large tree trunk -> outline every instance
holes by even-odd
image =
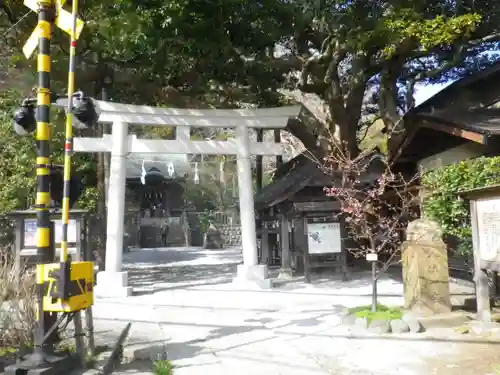
[[[300,140],[308,151],[318,157],[324,156],[328,151],[332,138],[337,135],[344,151],[353,157],[357,156],[359,152],[357,136],[357,132],[358,124],[361,112],[362,101],[364,90],[359,90],[350,97],[349,106],[340,108],[329,101],[328,104],[330,113],[332,114],[331,127],[321,121],[310,111],[304,106],[297,119],[292,119],[288,122],[287,129],[290,133]],[[338,133],[335,129],[338,128]]]
[[[347,122],[339,124],[340,138],[344,145],[344,151],[354,159],[360,153],[358,138],[358,130],[362,115],[363,103],[366,89],[367,77],[363,69],[353,74],[353,79],[350,91],[345,101],[345,108],[347,115],[346,114]]]
[[[381,71],[380,94],[379,105],[381,117],[384,123],[386,134],[388,138],[388,154],[390,159],[392,159],[400,143],[404,138],[405,135],[404,124],[400,123],[401,115],[398,109],[398,90],[397,81],[399,73],[402,67],[401,63],[397,61],[393,61],[388,63],[388,65]],[[412,91],[411,93],[407,92],[407,98],[413,99],[413,82],[407,87]],[[406,103],[413,106],[412,102]]]
[[[400,118],[400,115],[398,111],[398,93],[397,80],[401,68],[401,64],[398,61],[391,63],[381,72],[380,93],[380,100],[379,104],[380,112],[386,128],[387,134],[391,135],[395,128]]]
[[[297,119],[289,119],[286,130],[290,132],[295,137],[300,140],[305,148],[310,152],[314,154],[323,155],[327,149],[327,139],[328,133],[324,123],[317,119],[311,111],[309,111],[304,105]]]
[[[346,121],[337,124],[339,131],[339,139],[342,145],[342,149],[349,157],[354,158],[359,154],[359,151],[357,139],[357,124],[350,121]]]

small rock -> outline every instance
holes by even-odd
[[[396,320],[391,320],[390,325],[392,334],[393,333],[406,333],[410,331],[410,329],[407,323],[401,319],[394,319]]]
[[[355,317],[357,316],[350,314],[352,315],[346,315],[342,317],[342,324],[347,325],[354,325],[357,318]]]
[[[419,333],[423,331],[423,328],[421,324],[414,314],[408,313],[404,315],[403,315],[402,319],[408,326],[411,333]]]
[[[354,323],[354,327],[355,329],[366,330],[368,327],[368,322],[367,318],[357,317],[356,316]]]
[[[382,334],[389,333],[391,329],[390,321],[386,320],[372,320],[369,325],[368,330],[369,332],[378,334]]]

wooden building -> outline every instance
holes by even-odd
[[[333,268],[342,274],[344,278],[348,278],[347,257],[346,247],[350,246],[340,209],[340,203],[333,198],[327,196],[323,188],[336,185],[341,176],[327,173],[321,167],[319,162],[310,154],[302,153],[278,168],[272,182],[264,187],[255,197],[255,208],[259,216],[258,235],[261,244],[259,254],[261,263],[280,266],[280,275],[287,278],[294,271],[298,272],[305,271],[306,281],[310,281],[310,271],[319,268]],[[380,173],[376,162],[368,168],[368,173],[359,179],[364,183],[372,183]],[[366,160],[376,161],[378,155],[371,154]]]
[[[500,87],[498,83],[500,79],[500,63],[485,70],[466,77],[451,84],[441,91],[409,111],[403,118],[402,122],[404,129],[402,137],[393,136],[389,143],[392,159],[400,164],[405,163],[413,164],[417,169],[431,169],[455,163],[459,161],[482,156],[500,155]]]

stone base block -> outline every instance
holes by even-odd
[[[128,272],[111,272],[103,271],[98,273],[97,272],[96,285],[94,291],[94,296],[97,298],[115,298],[128,297],[132,295],[132,287],[128,285]]]
[[[278,278],[282,280],[289,280],[293,278],[293,270],[290,268],[280,268]]]
[[[250,266],[242,265],[237,265],[237,276],[233,280],[233,284],[246,289],[268,289],[272,288],[272,280],[268,276],[268,270],[266,265],[254,265]]]

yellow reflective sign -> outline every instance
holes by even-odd
[[[55,25],[65,32],[70,35],[72,34],[73,22],[72,14],[64,9],[60,8],[58,11],[57,16],[55,20]],[[82,31],[84,23],[81,19],[77,18],[76,27],[76,32],[75,39],[78,39]]]
[[[23,4],[35,12],[39,11],[38,10],[38,0],[24,0]],[[58,7],[62,7],[66,2],[68,0],[57,0],[56,2],[56,6]]]
[[[71,36],[73,27],[73,21],[72,14],[61,7],[66,3],[66,0],[57,0],[56,4],[57,12],[57,16],[55,20],[55,25],[62,30]],[[37,26],[23,47],[23,53],[27,59],[31,56],[38,45],[38,41],[40,30],[38,26]],[[38,0],[24,0],[24,5],[36,12],[38,11]],[[84,27],[84,23],[81,19],[77,18],[76,25],[76,32],[75,39],[79,38]]]
[[[36,26],[32,33],[25,44],[22,49],[23,53],[27,59],[29,59],[38,45],[38,40],[40,32],[40,30],[39,26]]]

